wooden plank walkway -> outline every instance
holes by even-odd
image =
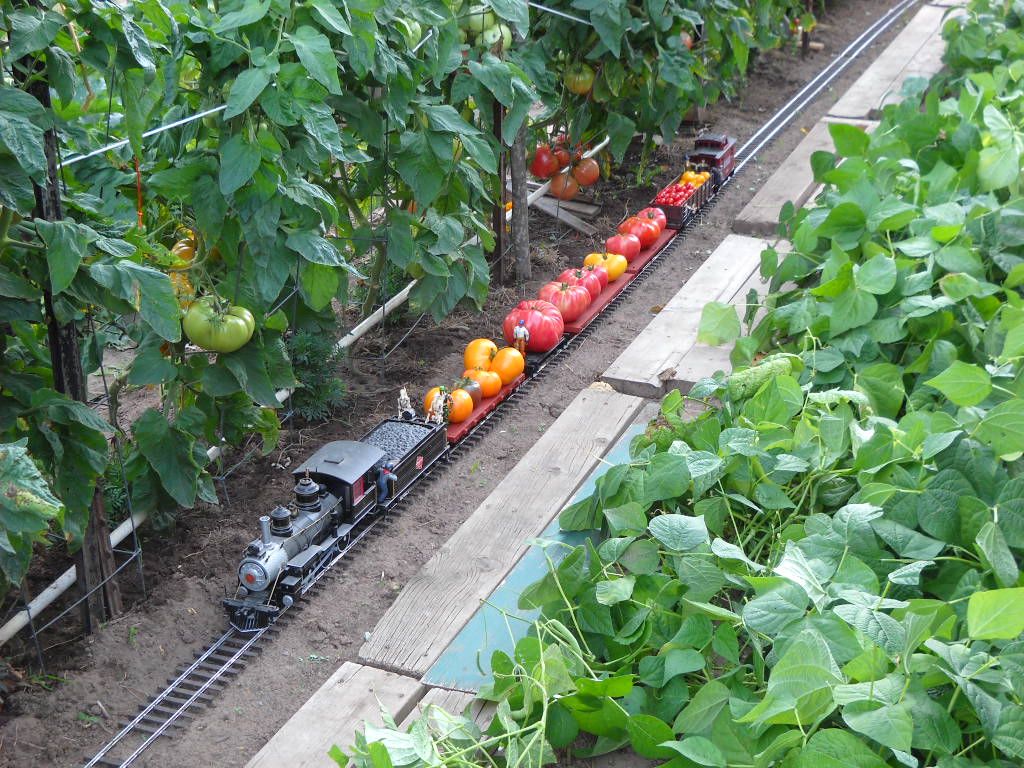
[[[870,132],[878,122],[849,119],[825,118],[814,125],[793,151],[761,187],[736,218],[733,223],[733,230],[740,234],[768,237],[774,236],[778,228],[779,215],[786,202],[792,201],[797,208],[804,206],[812,197],[818,185],[814,178],[811,165],[811,156],[818,151],[835,152],[835,147],[828,129],[829,122],[841,122],[856,125]]]
[[[476,511],[407,584],[360,650],[360,659],[375,666],[421,677],[528,547],[526,540],[537,535],[557,514],[607,450],[633,422],[644,401],[601,388],[592,387],[582,391]]]
[[[698,329],[704,305],[711,301],[730,302],[746,296],[744,288],[759,269],[761,252],[769,245],[766,240],[736,235],[729,235],[637,337],[620,355],[605,372],[601,378],[620,392],[656,399],[675,388],[687,391],[694,381],[714,373],[718,360],[704,361],[700,356],[709,348],[702,345],[696,351]]]
[[[883,106],[900,100],[904,83],[911,77],[931,77],[941,69],[945,42],[941,36],[941,30],[948,8],[935,5],[924,5],[888,46],[829,111],[829,115],[842,118],[871,119],[877,116]]]
[[[384,708],[398,721],[404,719],[426,692],[426,688],[416,679],[346,661],[247,764],[246,768],[328,768],[337,764],[326,754],[334,744],[345,750],[353,743],[355,732],[362,729],[367,721],[381,726],[380,709]]]

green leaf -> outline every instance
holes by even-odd
[[[603,605],[614,605],[620,603],[629,599],[632,595],[635,583],[635,576],[628,575],[617,579],[598,582],[595,588],[595,594],[597,602]]]
[[[940,374],[924,383],[940,391],[953,403],[960,406],[972,406],[977,405],[984,401],[992,391],[991,379],[987,372],[979,366],[965,363],[958,360],[954,362]]]
[[[877,295],[882,295],[887,293],[895,287],[898,275],[895,260],[888,256],[878,254],[856,268],[854,275],[855,282],[858,289]]]
[[[653,456],[643,475],[643,481],[642,492],[637,500],[645,506],[661,500],[676,498],[684,494],[688,488],[690,481],[689,473],[685,457],[672,454],[664,453]]]
[[[799,754],[795,768],[889,768],[889,763],[877,755],[861,740],[847,731],[836,729],[824,729],[814,734]]]
[[[69,220],[52,222],[37,218],[35,222],[37,231],[46,246],[46,258],[49,269],[51,288],[54,294],[59,294],[71,285],[82,261],[86,256],[89,243],[96,239],[86,229]]]
[[[698,765],[714,768],[726,768],[727,763],[725,757],[719,748],[710,739],[699,736],[691,736],[679,741],[670,741],[664,742],[660,746],[671,749],[687,759]]]
[[[838,297],[832,306],[829,329],[833,338],[848,330],[862,326],[873,320],[878,308],[877,301],[871,293],[850,290],[845,292]]]
[[[287,237],[285,244],[288,248],[300,254],[307,262],[328,267],[348,267],[348,263],[340,252],[330,241],[311,231],[305,230],[300,230],[292,233]]]
[[[698,734],[708,732],[720,713],[727,708],[730,697],[730,690],[718,680],[713,680],[699,687],[691,700],[677,717],[672,727],[672,731],[689,734]]]
[[[175,343],[181,339],[180,308],[167,275],[155,269],[125,259],[110,263],[95,263],[89,266],[89,274],[98,283],[109,289],[114,295],[128,302],[139,311],[144,321],[162,338]]]
[[[968,601],[967,618],[968,633],[971,638],[984,640],[1015,639],[1024,631],[1024,588],[1006,588],[972,593]]]
[[[224,196],[229,195],[241,188],[253,177],[261,162],[261,152],[258,147],[248,144],[240,134],[234,134],[220,148],[220,157],[221,163],[219,181],[219,189]]]
[[[832,238],[843,250],[852,250],[858,243],[864,232],[866,217],[864,212],[858,204],[850,202],[844,202],[833,208],[819,226],[816,233],[819,237]]]
[[[223,115],[223,119],[229,119],[243,113],[259,96],[270,82],[271,76],[267,70],[250,68],[244,71],[237,77],[231,87]]]
[[[869,144],[870,139],[866,131],[860,127],[844,123],[830,122],[827,127],[839,156],[848,157],[856,157],[863,156]]]
[[[996,582],[1001,587],[1010,587],[1017,584],[1020,573],[1015,559],[1004,538],[1002,533],[995,523],[989,521],[984,524],[975,539],[976,546],[983,557],[983,561],[992,572]]]
[[[177,503],[187,508],[194,505],[198,489],[198,480],[203,466],[197,463],[194,438],[171,426],[161,413],[150,407],[132,424],[132,431],[140,451],[159,476],[162,486]]]
[[[981,191],[987,192],[1008,187],[1016,181],[1020,173],[1020,153],[1017,147],[1011,144],[1006,146],[991,146],[982,149],[979,155],[977,173]]]
[[[1024,760],[1024,707],[1018,704],[1006,704],[1000,714],[998,724],[991,738],[993,744],[1007,756],[1020,760]]]
[[[741,324],[735,306],[715,301],[706,303],[703,309],[699,326],[697,338],[699,343],[715,346],[735,341],[741,334]]]
[[[671,550],[679,552],[687,552],[709,541],[709,536],[703,518],[676,514],[659,515],[652,519],[649,525],[651,535]]]
[[[878,702],[858,701],[844,707],[842,713],[843,719],[851,729],[860,733],[889,748],[903,752],[910,752],[913,732],[913,722],[910,710],[905,704],[885,705]]]
[[[260,21],[267,13],[271,4],[271,0],[245,0],[245,3],[241,9],[225,14],[213,28],[214,32],[221,34]]]
[[[142,349],[133,360],[127,378],[127,383],[134,386],[165,384],[177,377],[177,369],[173,363],[161,354],[158,346],[147,346]]]
[[[694,649],[673,648],[664,653],[656,656],[648,656],[641,659],[639,667],[640,681],[655,688],[661,688],[676,677],[698,671],[706,667],[706,661],[703,655]]]
[[[636,753],[643,757],[650,759],[666,759],[672,757],[672,752],[660,745],[667,741],[672,741],[674,735],[672,729],[663,721],[650,715],[638,714],[628,716],[627,727],[630,743]]]
[[[315,15],[319,17],[323,25],[327,28],[344,35],[352,36],[352,31],[348,23],[330,0],[311,0],[311,5]]]
[[[46,531],[51,520],[59,518],[63,505],[52,493],[46,481],[26,449],[26,440],[22,439],[16,442],[0,444],[0,510],[3,516],[3,523],[0,531],[27,535],[32,538]],[[20,583],[28,564],[28,558],[17,558],[17,567],[3,568],[4,574],[10,583]]]
[[[989,411],[974,430],[974,437],[993,448],[1000,456],[1024,452],[1024,401],[1018,398],[1004,402]]]
[[[337,293],[340,285],[340,276],[338,270],[328,266],[304,260],[300,267],[300,288],[303,298],[310,307],[316,311],[320,311],[326,308]]]
[[[844,604],[837,606],[833,609],[837,615],[857,630],[861,632],[882,649],[892,658],[902,653],[906,639],[906,633],[901,624],[887,614],[858,605]]]
[[[445,175],[443,167],[439,164],[424,134],[408,131],[402,135],[399,152],[395,159],[396,166],[401,177],[412,190],[416,201],[423,208],[429,207],[437,197],[444,185]]]

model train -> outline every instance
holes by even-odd
[[[238,569],[238,586],[234,597],[223,600],[231,626],[246,633],[269,626],[283,609],[291,605],[344,552],[364,521],[391,508],[404,493],[448,448],[446,425],[417,420],[387,419],[358,441],[336,441],[325,444],[292,473],[296,480],[293,502],[259,518],[260,537],[248,544]]]
[[[267,627],[329,568],[366,529],[368,521],[394,506],[413,483],[469,431],[455,428],[475,424],[477,420],[450,428],[442,419],[417,417],[404,390],[398,406],[402,418],[384,420],[358,441],[334,441],[323,446],[292,473],[296,478],[293,502],[259,518],[260,537],[247,545],[238,569],[238,585],[234,596],[223,601],[231,626],[248,633]],[[694,150],[687,155],[687,167],[713,172],[712,195],[736,168],[736,139],[722,135],[706,135],[697,139]],[[537,369],[550,352],[527,356],[527,373]],[[495,408],[502,398],[492,398],[489,408]],[[689,218],[696,212],[688,209]]]

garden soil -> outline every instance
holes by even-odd
[[[520,288],[496,288],[482,313],[458,312],[438,324],[408,316],[367,337],[337,373],[348,389],[347,405],[336,421],[284,430],[279,448],[266,458],[252,457],[234,470],[221,490],[222,505],[183,513],[175,528],[143,536],[146,599],[142,600],[134,567],[123,577],[124,591],[136,603],[123,615],[84,640],[71,629],[43,634],[47,674],[35,674],[29,646],[11,662],[25,671],[25,681],[0,714],[0,766],[75,766],[97,749],[199,649],[221,633],[226,625],[219,601],[234,588],[233,576],[242,549],[256,534],[256,517],[289,498],[293,481],[288,471],[327,440],[358,438],[382,418],[393,415],[399,386],[407,386],[415,401],[429,385],[449,382],[461,372],[464,343],[478,336],[500,336],[500,323],[507,308],[601,245],[534,211],[530,217],[534,279]],[[548,372],[529,398],[503,410],[490,434],[441,473],[440,477],[339,566],[339,572],[295,617],[188,727],[151,748],[136,764],[147,766],[243,766],[344,660],[355,660],[361,643],[406,582],[480,504],[583,387],[592,384],[727,235],[734,218],[767,177],[894,35],[895,29],[880,39],[798,118],[727,190],[704,222],[662,256],[654,274],[603,319],[596,331]],[[835,0],[813,36],[825,48],[803,60],[792,48],[761,55],[753,64],[749,82],[737,100],[710,108],[704,121],[711,130],[745,139],[875,18],[895,3],[890,0]],[[679,170],[681,154],[692,140],[685,137],[655,154],[655,182],[639,189],[629,162],[610,180],[591,188],[603,212],[595,224],[602,235],[611,234],[621,217],[640,208]]]

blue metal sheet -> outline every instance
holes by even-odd
[[[569,548],[577,546],[588,538],[586,533],[561,531],[556,517],[544,530],[538,538],[567,545],[542,547],[532,546],[514,566],[506,577],[479,608],[424,676],[422,681],[428,685],[473,692],[490,679],[490,658],[495,651],[501,650],[511,655],[516,642],[527,634],[532,622],[538,615],[537,610],[521,610],[517,608],[518,599],[523,590],[549,571],[548,559],[557,564],[569,553]],[[584,498],[593,492],[596,481],[609,467],[629,461],[629,445],[634,436],[642,432],[645,424],[631,426],[606,455],[604,460],[586,479],[570,503]]]

